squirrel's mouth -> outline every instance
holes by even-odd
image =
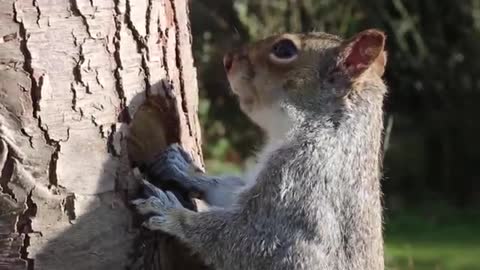
[[[255,88],[252,84],[251,79],[244,75],[241,70],[236,70],[238,71],[227,73],[229,84],[230,84],[230,88],[232,92],[237,98],[239,102],[242,109],[246,112],[253,110],[256,102],[259,98]]]
[[[242,110],[246,113],[250,112],[254,109],[255,101],[255,96],[247,92],[251,92],[246,89],[241,89],[239,92],[239,89],[235,87],[231,87],[233,93],[236,97]]]

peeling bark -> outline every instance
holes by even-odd
[[[168,129],[163,136],[170,142],[180,142],[190,152],[201,167],[202,163],[199,126],[197,116],[197,88],[192,56],[186,0],[101,0],[35,1],[5,0],[0,2],[0,137],[0,269],[119,269],[128,267],[132,269],[154,267],[145,265],[139,266],[138,231],[133,225],[127,203],[129,196],[135,193],[136,182],[127,151],[128,126],[139,107],[152,101],[161,107],[156,116]],[[150,241],[167,241],[154,246],[171,247],[180,254],[182,249],[174,239],[160,240],[156,236]],[[154,250],[145,250],[147,256],[154,254]],[[173,264],[178,258],[171,257]]]

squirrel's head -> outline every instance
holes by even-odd
[[[228,53],[224,56],[224,65],[233,92],[238,96],[241,108],[254,122],[267,129],[278,128],[275,117],[287,125],[288,113],[286,107],[291,107],[297,113],[327,113],[338,111],[351,92],[360,91],[365,83],[371,83],[380,85],[379,89],[384,89],[382,78],[386,61],[386,53],[384,52],[385,36],[380,30],[366,30],[347,40],[326,33],[286,34],[276,35],[242,47]]]

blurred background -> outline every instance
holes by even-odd
[[[230,93],[221,60],[224,52],[238,44],[285,31],[324,31],[347,37],[366,28],[380,28],[388,34],[387,49],[389,53],[386,76],[390,89],[385,106],[386,112],[385,121],[388,146],[385,153],[383,188],[384,192],[386,257],[387,269],[480,270],[480,123],[478,119],[480,115],[480,1],[474,0],[453,1],[415,0],[374,0],[368,1],[336,0],[191,0],[191,20],[195,59],[198,72],[201,99],[199,111],[203,129],[204,151],[208,170],[212,173],[239,173],[262,142],[262,135],[239,110],[235,99]]]

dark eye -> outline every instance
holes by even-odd
[[[292,60],[297,57],[298,50],[296,46],[292,40],[288,39],[282,39],[274,44],[271,50],[270,56],[274,61],[283,62],[288,62]]]

